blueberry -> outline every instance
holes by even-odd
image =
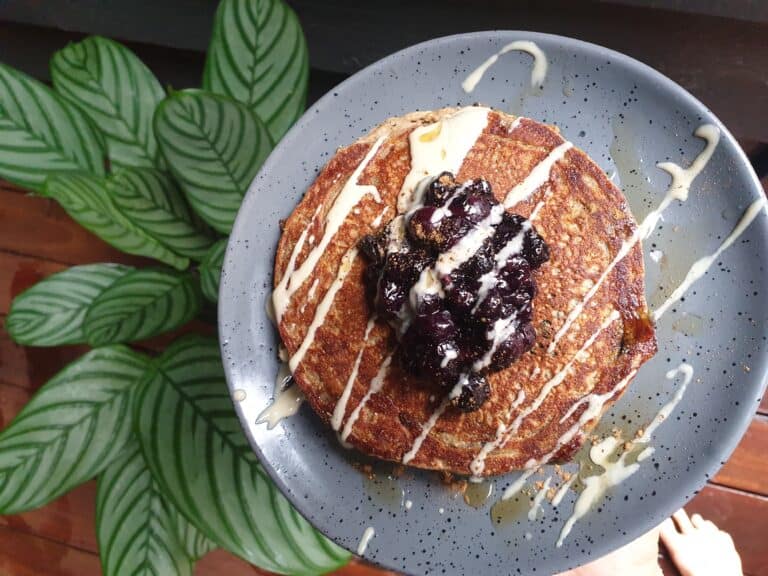
[[[506,340],[499,344],[492,358],[489,368],[490,371],[498,371],[504,369],[510,365],[526,352],[531,349],[535,340],[535,330],[531,323],[526,323],[519,326],[517,330],[510,335]]]
[[[466,378],[466,383],[461,387],[461,391],[459,396],[452,401],[454,405],[463,412],[471,412],[477,410],[483,405],[490,395],[491,390],[487,380],[484,376],[476,373],[470,373]]]
[[[477,290],[475,286],[476,281],[471,281],[461,276],[454,277],[450,276],[443,280],[443,284],[445,296],[445,301],[448,308],[458,316],[465,318],[469,317],[474,306],[477,300]]]
[[[449,386],[457,379],[460,369],[460,365],[457,359],[459,355],[459,348],[456,340],[458,335],[456,328],[450,313],[446,309],[436,313],[416,315],[402,339],[401,346],[401,361],[406,370],[419,376],[436,380],[445,386]]]
[[[535,269],[539,267],[544,263],[549,260],[549,249],[547,245],[544,241],[532,227],[526,234],[524,238],[522,254],[529,261],[532,268]]]
[[[443,172],[431,182],[426,191],[424,201],[425,205],[438,207],[443,205],[449,196],[452,194],[456,187],[454,176],[451,172]]]
[[[515,214],[505,213],[502,218],[502,221],[497,225],[493,239],[494,249],[498,252],[519,233],[525,220],[523,217]]]
[[[512,256],[505,264],[498,274],[499,280],[505,284],[509,291],[515,291],[522,285],[532,282],[531,275],[531,268],[527,260],[521,256]]]
[[[360,250],[369,263],[376,268],[380,268],[383,264],[386,256],[386,243],[383,235],[365,235],[360,241],[358,245]]]
[[[478,223],[488,217],[495,202],[492,197],[486,194],[466,194],[454,201],[451,205],[451,213],[456,216],[464,218],[473,223]]]

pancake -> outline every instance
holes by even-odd
[[[414,113],[388,120],[353,144],[340,149],[319,174],[284,225],[275,260],[274,293],[277,326],[287,352],[294,379],[319,417],[339,432],[346,443],[368,455],[421,468],[482,476],[495,475],[550,461],[565,461],[577,451],[605,409],[619,398],[639,367],[656,352],[656,343],[645,300],[643,256],[636,223],[621,192],[585,153],[566,142],[555,127],[484,108],[475,107]],[[488,400],[474,412],[463,412],[447,401],[445,388],[429,379],[413,377],[399,365],[395,329],[372,314],[363,279],[367,264],[357,247],[361,237],[380,231],[406,208],[416,181],[452,167],[457,183],[481,177],[489,182],[499,203],[507,200],[507,211],[529,218],[535,210],[535,228],[549,246],[549,261],[533,272],[538,289],[534,299],[532,322],[537,335],[533,348],[503,370],[488,375],[491,390]]]

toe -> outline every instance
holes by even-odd
[[[690,518],[692,526],[698,529],[706,528],[706,522],[700,514],[694,513]]]
[[[667,518],[660,526],[660,537],[665,546],[669,549],[673,548],[675,544],[680,537],[680,535],[675,524],[671,518]]]
[[[684,534],[691,532],[694,528],[688,515],[684,509],[680,509],[672,515],[672,516],[680,532]]]

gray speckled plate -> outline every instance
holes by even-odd
[[[479,510],[468,506],[432,474],[409,470],[393,481],[386,476],[392,465],[380,464],[377,480],[368,480],[351,465],[365,459],[343,448],[307,406],[272,430],[254,423],[272,397],[277,367],[277,337],[265,313],[280,219],[288,216],[319,170],[339,146],[348,144],[386,118],[415,110],[478,102],[558,125],[565,136],[590,154],[621,185],[639,221],[660,202],[670,177],[654,165],[667,159],[687,167],[704,145],[692,132],[704,121],[721,127],[722,137],[708,166],[695,182],[686,205],[673,204],[644,248],[647,256],[654,248],[664,252],[660,263],[647,258],[647,291],[653,308],[680,282],[695,259],[714,251],[752,200],[763,192],[739,145],[706,107],[673,82],[643,64],[605,48],[557,36],[507,31],[460,35],[427,42],[394,54],[356,74],[315,104],[280,143],[254,181],[240,210],[226,255],[220,295],[220,329],[229,387],[248,393],[236,407],[247,435],[265,468],[300,512],[333,540],[354,551],[367,525],[377,530],[364,556],[383,566],[413,574],[480,574],[553,573],[605,554],[641,534],[685,502],[711,477],[737,444],[757,406],[765,382],[768,273],[764,266],[768,235],[768,219],[763,212],[743,235],[658,325],[659,354],[642,369],[630,389],[602,421],[602,431],[616,425],[631,431],[649,421],[676,386],[663,375],[686,359],[697,375],[672,417],[659,428],[654,438],[655,454],[576,527],[561,549],[554,544],[573,506],[573,492],[556,510],[546,503],[538,520],[530,523],[523,512],[501,525],[491,522],[490,507],[516,474],[495,480],[495,493]],[[516,51],[503,56],[469,96],[459,87],[466,74],[506,43],[521,39],[533,40],[546,52],[550,70],[540,93],[529,90],[532,57]],[[408,512],[402,504],[406,498],[414,503]]]

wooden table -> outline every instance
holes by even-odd
[[[12,297],[42,278],[74,264],[107,261],[141,264],[141,259],[121,254],[73,222],[54,201],[29,195],[14,187],[0,182],[0,324],[4,321]],[[10,517],[0,517],[0,574],[7,576],[45,575],[50,576],[86,576],[100,574],[94,525],[95,501],[95,483],[90,481],[41,510]],[[768,402],[767,397],[762,403],[739,447],[721,471],[688,506],[689,511],[697,511],[731,533],[743,557],[746,573],[751,576],[768,575],[768,549],[765,545],[768,525]],[[80,346],[43,349],[18,347],[0,327],[0,427],[5,426],[43,383],[67,363],[82,353],[85,348]],[[256,574],[260,572],[218,550],[200,562],[196,574]],[[350,576],[374,575],[378,572],[359,563],[354,563],[338,573]],[[168,339],[161,338],[142,344],[149,349],[155,349]],[[198,324],[197,329],[211,329]]]
[[[624,4],[655,4],[638,0],[618,0],[594,4],[555,2],[521,4],[489,0],[470,5],[456,0],[420,2],[414,10],[411,2],[392,2],[374,19],[371,4],[340,0],[319,3],[306,0],[290,0],[303,20],[313,61],[310,101],[317,98],[353,70],[393,50],[427,37],[474,29],[533,29],[575,36],[622,50],[662,70],[704,100],[729,126],[764,176],[768,169],[768,123],[768,28],[758,5],[744,1],[740,20],[714,16],[725,4],[717,2],[698,2],[711,8],[709,15],[694,15],[682,26],[676,14]],[[136,0],[130,14],[118,14],[112,4],[94,0],[69,0],[44,3],[0,0],[0,59],[45,80],[47,56],[67,42],[81,38],[83,32],[108,34],[122,38],[151,66],[163,83],[177,88],[198,85],[213,3],[190,0]],[[122,255],[71,221],[55,202],[31,196],[0,181],[0,322],[2,326],[12,297],[40,279],[74,264],[107,261],[141,264],[143,260]],[[90,481],[43,509],[11,517],[0,517],[0,575],[90,576],[100,573],[94,524],[95,483]],[[739,447],[720,472],[686,507],[700,513],[733,535],[748,576],[768,575],[768,399],[764,399]],[[0,427],[5,426],[45,381],[84,350],[81,346],[49,349],[22,348],[14,345],[0,327]],[[237,575],[262,573],[220,550],[200,561],[196,573]],[[356,561],[338,573],[353,576],[384,574]],[[167,22],[166,16],[181,25],[148,27],[147,22]],[[161,346],[165,338],[143,344],[150,349]],[[406,22],[390,35],[394,22]],[[194,5],[194,9],[178,9],[182,5]],[[665,574],[675,573],[666,563]],[[202,324],[195,329],[212,330]],[[681,0],[676,5],[692,4]]]

